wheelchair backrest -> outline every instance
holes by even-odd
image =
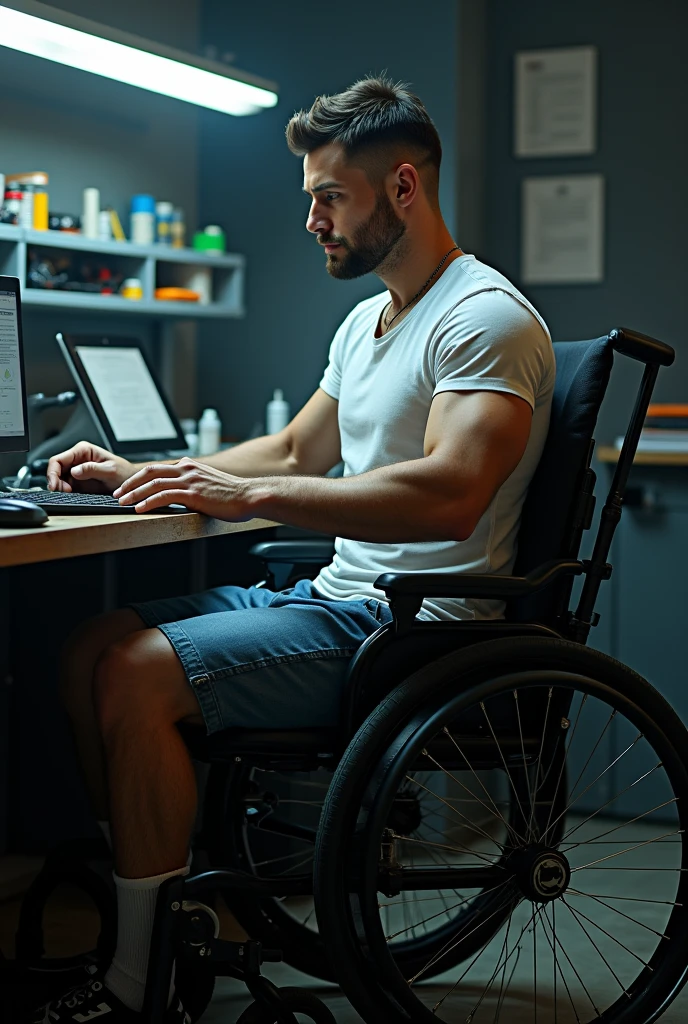
[[[584,526],[588,521],[595,476],[589,466],[594,445],[593,436],[599,411],[608,383],[613,361],[613,349],[609,336],[588,341],[555,343],[556,377],[548,435],[540,462],[531,482],[523,508],[514,575],[522,575],[552,559],[577,557]],[[508,605],[506,618],[518,622],[540,622],[551,625],[568,604],[572,582],[570,578],[529,597],[515,600]]]

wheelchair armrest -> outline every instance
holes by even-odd
[[[252,546],[249,550],[249,554],[256,556],[266,562],[279,563],[306,564],[316,564],[325,565],[331,561],[334,550],[334,541],[328,538],[309,538],[305,539],[286,539],[261,542]]]
[[[386,594],[394,615],[396,632],[402,632],[408,629],[420,609],[425,596],[452,598],[470,597],[507,600],[531,594],[547,586],[563,576],[570,575],[580,575],[584,570],[583,562],[576,560],[555,560],[543,564],[523,577],[484,574],[386,573],[377,578],[374,585]]]

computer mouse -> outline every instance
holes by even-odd
[[[40,526],[48,520],[48,516],[44,509],[32,502],[19,499],[0,498],[0,529],[12,527],[35,527]]]

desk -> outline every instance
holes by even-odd
[[[240,523],[225,522],[194,513],[167,513],[169,514],[70,516],[53,516],[41,528],[11,528],[0,530],[0,569],[90,555],[102,554],[265,529],[278,525],[267,520],[255,519]],[[10,597],[6,579],[8,574],[3,572],[0,599],[0,744],[0,854],[6,849],[7,819],[9,686],[3,685],[9,678],[10,665],[7,611]],[[194,590],[202,588],[201,571]]]
[[[86,555],[106,553],[134,548],[205,538],[272,527],[278,524],[263,519],[254,519],[239,523],[224,522],[194,513],[53,516],[42,527],[0,529],[0,568]]]

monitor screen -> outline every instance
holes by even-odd
[[[17,279],[0,277],[0,452],[19,451],[28,451],[28,432],[21,338],[19,287]]]
[[[102,434],[104,444],[115,453],[123,455],[151,452],[179,451],[186,448],[186,442],[177,417],[159,382],[139,340],[134,338],[91,335],[58,335],[57,339],[87,407]]]
[[[177,431],[168,413],[139,348],[129,347],[101,347],[77,345],[75,349],[89,377],[94,390],[111,426],[115,439],[119,442],[148,442],[168,439],[171,444],[177,438]]]

